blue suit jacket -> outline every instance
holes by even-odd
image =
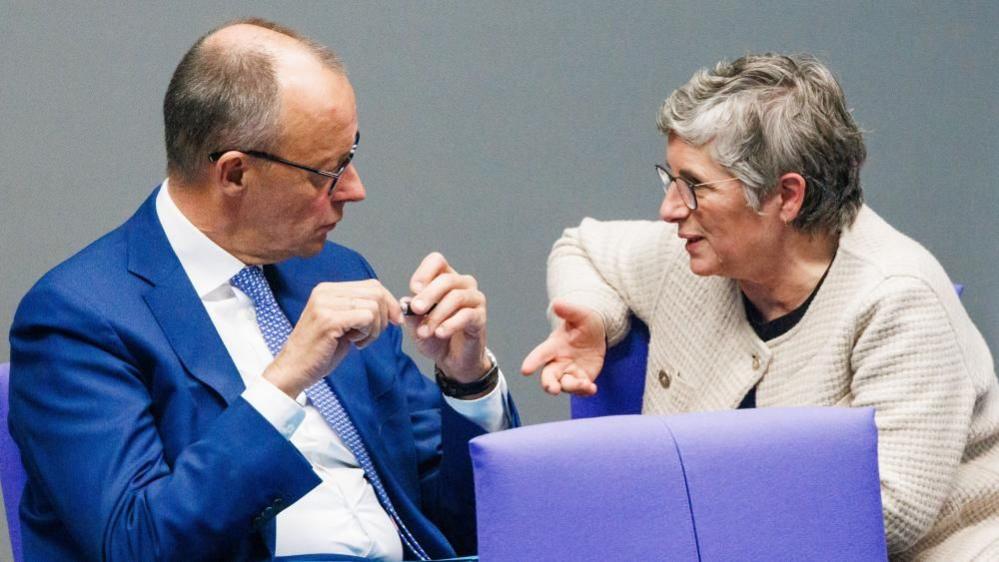
[[[20,510],[25,558],[31,560],[265,560],[273,557],[276,514],[320,483],[303,456],[239,396],[245,387],[197,294],[168,243],[155,211],[155,191],[130,220],[45,275],[20,303],[11,332],[10,428],[21,450],[28,480]],[[467,440],[484,431],[448,407],[437,389],[401,350],[401,331],[393,326],[364,351],[353,350],[328,378],[353,420],[399,513],[431,557],[446,557],[475,550],[474,499]],[[313,287],[321,281],[349,281],[375,276],[361,255],[329,242],[318,257],[292,260],[264,268],[279,303],[293,323],[297,321]],[[517,424],[513,403],[508,405],[513,425]]]

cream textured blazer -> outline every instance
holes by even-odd
[[[924,247],[900,233],[865,205],[851,228],[841,236],[838,251],[824,282],[801,321],[788,332],[768,342],[760,341],[746,319],[738,285],[728,278],[695,276],[675,226],[662,222],[584,220],[579,227],[566,230],[549,256],[548,295],[591,307],[603,317],[609,343],[617,343],[627,332],[631,313],[648,324],[651,338],[642,413],[662,414],[735,408],[755,384],[757,406],[843,406],[875,408],[879,437],[879,466],[888,548],[895,560],[999,560],[999,387],[988,346],[967,315],[942,267]]]

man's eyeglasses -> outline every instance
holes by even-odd
[[[701,187],[733,181],[737,181],[739,178],[731,178],[694,184],[687,180],[679,176],[675,176],[666,168],[657,164],[655,167],[662,182],[664,194],[668,194],[669,189],[671,184],[675,183],[681,198],[685,205],[691,210],[696,210],[698,206],[695,190]]]
[[[355,136],[354,142],[350,151],[335,171],[322,170],[291,161],[264,151],[231,149],[223,150],[210,153],[209,158],[210,162],[215,162],[225,153],[231,151],[238,151],[253,157],[281,164],[303,170],[324,177],[332,179],[328,193],[331,196],[339,179],[349,166],[355,155],[359,142],[360,134],[358,130]]]

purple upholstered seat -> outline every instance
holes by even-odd
[[[9,432],[8,421],[9,363],[2,363],[0,367],[0,486],[2,490],[7,522],[13,555],[16,562],[21,560],[21,547],[20,524],[18,513],[20,500],[26,481],[26,475],[22,466],[19,451]]]
[[[793,408],[748,410],[661,416],[614,416],[543,424],[480,436],[471,442],[478,510],[479,549],[482,562],[623,561],[886,560],[877,463],[877,435],[871,409]]]

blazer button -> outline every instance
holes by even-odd
[[[664,370],[660,370],[658,374],[658,379],[660,384],[663,389],[667,389],[670,387],[671,381],[668,373]]]
[[[756,370],[760,368],[760,364],[761,364],[759,355],[754,353],[752,356],[752,366],[753,370]]]

